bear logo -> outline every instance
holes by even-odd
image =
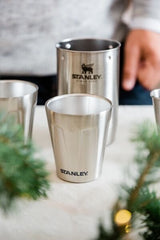
[[[91,67],[95,64],[83,64],[81,65],[82,69],[82,74],[88,74],[86,73],[90,74],[93,74],[93,68]]]

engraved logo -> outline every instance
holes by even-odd
[[[90,74],[93,74],[93,68],[91,67],[95,64],[84,64],[84,62],[81,66],[82,70],[82,74],[88,74],[86,73]]]
[[[90,82],[95,82],[103,77],[102,76],[101,74],[93,74],[93,72],[94,68],[93,70],[94,63],[88,64],[83,63],[81,66],[81,74],[77,74],[73,73],[72,75],[72,79],[76,79],[74,80],[79,81],[83,83],[83,82],[92,81]]]
[[[69,171],[64,169],[60,169],[61,173],[73,176],[87,176],[88,175],[88,171],[76,172],[78,171]]]

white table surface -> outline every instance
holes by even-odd
[[[106,148],[105,157],[103,164],[103,168],[101,176],[98,180],[87,183],[76,184],[63,181],[56,176],[55,164],[50,139],[45,110],[43,106],[38,106],[35,113],[33,133],[33,139],[41,157],[46,161],[46,166],[50,173],[51,190],[48,193],[48,199],[43,199],[36,201],[19,200],[17,210],[12,213],[7,217],[4,217],[1,213],[0,220],[0,239],[3,240],[83,240],[93,240],[97,234],[97,225],[100,218],[104,219],[106,226],[108,222],[110,210],[115,200],[118,193],[116,190],[117,185],[127,177],[127,169],[131,166],[135,150],[135,145],[129,140],[132,135],[132,130],[136,123],[142,122],[146,119],[151,119],[154,123],[154,114],[152,106],[119,106],[119,113],[116,139],[114,143]]]

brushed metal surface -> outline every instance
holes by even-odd
[[[152,102],[153,104],[155,117],[156,123],[159,129],[160,125],[160,89],[155,89],[151,91],[150,95],[152,98]]]
[[[24,134],[25,140],[26,140],[32,136],[33,121],[34,115],[34,110],[37,103],[37,100],[38,86],[32,83],[26,81],[16,80],[0,80],[0,110],[5,112],[6,113],[10,116],[10,115],[14,116],[15,120],[18,124],[21,124],[24,130]]]
[[[108,99],[94,95],[84,94],[68,94],[64,95],[58,96],[47,101],[45,106],[48,120],[48,122],[55,160],[56,165],[57,175],[64,180],[74,182],[87,182],[98,178],[101,172],[102,165],[106,143],[107,131],[111,115],[111,103]]]
[[[56,45],[57,51],[57,63],[58,85],[58,95],[69,93],[86,93],[93,94],[106,97],[112,101],[113,107],[112,115],[109,128],[109,133],[108,144],[112,143],[115,137],[117,125],[118,104],[119,80],[119,57],[120,43],[116,41],[99,39],[66,39]]]

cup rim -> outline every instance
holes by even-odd
[[[36,92],[38,92],[39,88],[37,84],[31,82],[18,79],[3,79],[1,80],[0,81],[0,86],[2,82],[3,83],[20,83],[32,86],[33,88],[34,86],[34,91],[33,89],[32,93],[27,93],[23,95],[15,96],[4,97],[0,97],[0,99],[8,99],[8,98],[12,99],[17,98],[21,98],[28,95],[33,94]]]
[[[78,52],[85,53],[101,53],[114,51],[118,50],[121,46],[121,43],[118,41],[113,39],[97,38],[67,38],[57,43],[56,44],[56,48],[67,52],[73,52],[80,53]],[[63,43],[68,43],[72,41],[81,41],[84,40],[92,40],[103,41],[107,41],[112,43],[116,43],[118,45],[115,47],[110,49],[100,50],[94,50],[96,51],[92,50],[93,51],[85,50],[73,50],[65,48],[62,48],[61,45]]]
[[[158,88],[156,89],[155,89],[150,92],[150,96],[153,98],[158,99],[160,100],[160,95],[159,93],[159,97],[155,96],[155,93],[158,92],[160,93],[160,89]]]
[[[82,117],[86,116],[97,115],[103,112],[109,111],[112,110],[113,106],[111,100],[105,97],[97,95],[85,93],[72,93],[68,94],[65,94],[56,96],[51,98],[46,101],[45,106],[46,110],[48,110],[54,113],[68,116],[84,116]],[[63,113],[55,112],[48,106],[50,102],[55,101],[62,98],[66,98],[68,97],[70,96],[75,97],[73,96],[82,97],[82,96],[89,97],[98,98],[105,101],[109,103],[109,105],[107,109],[99,112],[100,113],[93,113],[83,114],[79,114]]]

